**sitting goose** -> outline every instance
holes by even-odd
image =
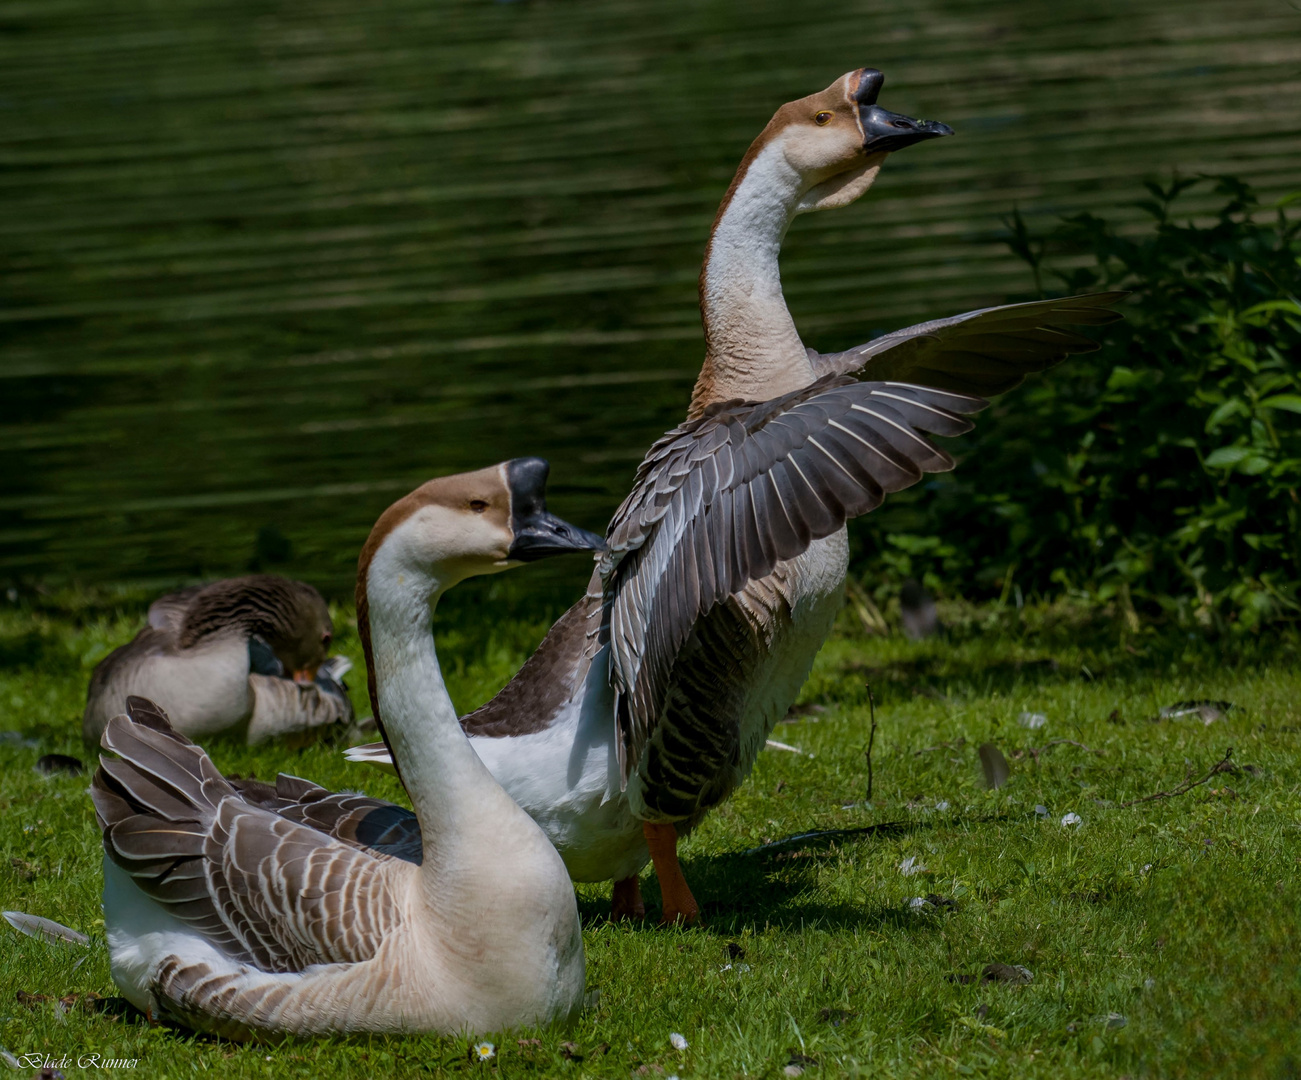
[[[611,549],[586,596],[557,621],[535,653],[497,697],[461,720],[483,762],[550,836],[576,881],[614,880],[615,917],[641,914],[638,874],[650,855],[661,883],[664,921],[695,919],[698,909],[677,863],[676,842],[743,781],[773,727],[792,705],[842,602],[847,563],[846,520],[875,506],[882,492],[899,487],[951,462],[900,433],[896,382],[924,384],[907,406],[916,430],[953,433],[954,419],[930,428],[918,417],[977,408],[972,395],[995,396],[1095,342],[1069,328],[1109,323],[1120,316],[1108,309],[1125,294],[1108,293],[987,308],[899,330],[844,352],[823,355],[803,346],[783,298],[779,266],[780,243],[796,214],[846,206],[868,191],[889,153],[952,132],[946,125],[890,114],[876,103],[885,77],[870,67],[849,73],[821,92],[782,106],[745,155],[716,215],[699,282],[707,352],[685,425],[661,439],[644,459],[632,494],[610,524]],[[413,818],[392,822],[387,837],[398,855],[419,846]],[[346,835],[357,819],[341,807],[315,802],[311,812]],[[777,476],[803,453],[834,472],[826,477]],[[859,407],[875,410],[876,434],[846,434],[840,410],[861,421]],[[904,459],[887,463],[857,437],[905,440],[893,450]],[[350,759],[387,766],[383,744],[350,749]],[[793,440],[803,430],[809,442],[751,442],[765,425]],[[793,477],[818,493],[802,502],[780,485]],[[846,465],[846,492],[825,456]],[[278,804],[288,812],[295,795],[285,786]],[[850,374],[881,381],[851,385]]]
[[[582,1006],[585,959],[574,893],[563,863],[540,829],[497,784],[470,747],[445,689],[430,632],[432,611],[443,592],[468,576],[496,572],[524,561],[601,546],[601,539],[547,513],[544,496],[547,463],[534,457],[428,482],[381,514],[360,555],[357,588],[358,626],[367,659],[371,702],[415,807],[422,842],[414,861],[394,860],[361,840],[345,841],[261,808],[224,779],[203,750],[175,731],[155,704],[136,697],[105,727],[102,759],[91,788],[106,851],[104,909],[113,978],[134,1006],[205,1032],[237,1039],[330,1032],[486,1031],[568,1018]]]
[[[338,680],[348,668],[345,657],[326,659],[334,633],[326,603],[318,591],[307,584],[272,575],[251,575],[187,589],[157,599],[148,610],[148,623],[131,642],[116,649],[96,666],[90,681],[82,731],[87,741],[97,741],[111,717],[123,713],[128,696],[141,696],[153,700],[167,713],[176,731],[198,738],[241,728],[252,745],[280,735],[304,742],[326,725],[351,722],[353,715],[350,699]]]

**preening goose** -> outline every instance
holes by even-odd
[[[907,328],[842,353],[820,354],[803,346],[783,298],[778,261],[782,239],[796,214],[846,206],[870,188],[889,152],[952,132],[945,125],[889,114],[876,103],[884,76],[869,68],[840,77],[827,90],[781,107],[746,153],[716,215],[699,283],[707,352],[685,425],[661,439],[643,462],[632,494],[609,525],[610,547],[587,594],[554,625],[540,647],[496,698],[461,720],[474,748],[502,784],[548,833],[576,881],[615,880],[614,914],[635,915],[642,909],[637,876],[650,855],[661,882],[665,920],[694,919],[698,910],[677,863],[676,841],[745,778],[774,724],[792,705],[842,602],[847,563],[846,518],[869,511],[885,493],[952,463],[917,438],[916,431],[955,434],[960,414],[1068,356],[1097,346],[1073,328],[1111,323],[1119,292],[984,309]],[[379,744],[349,750],[349,758],[383,766],[388,756]],[[394,839],[415,826],[392,823]]]
[[[137,697],[107,725],[92,793],[105,845],[105,920],[114,979],[133,1005],[200,1030],[239,1039],[324,1032],[483,1031],[566,1018],[580,1009],[584,987],[583,946],[573,889],[563,863],[541,830],[498,785],[470,747],[443,684],[430,630],[431,611],[444,591],[463,579],[554,554],[600,549],[602,539],[550,516],[543,501],[547,463],[534,457],[431,481],[388,508],[375,525],[358,561],[357,620],[367,658],[371,701],[415,808],[420,843],[408,859],[394,859],[374,844],[391,809],[372,800],[371,821],[348,841],[271,811],[223,777],[203,751],[173,729],[160,709]],[[320,789],[283,777],[300,792]]]
[[[302,742],[330,724],[351,722],[352,705],[338,678],[347,668],[342,657],[326,661],[334,630],[325,601],[311,585],[271,575],[251,575],[187,589],[159,598],[149,608],[148,623],[131,642],[118,648],[97,665],[90,680],[82,730],[87,741],[97,741],[111,717],[123,713],[129,696],[141,696],[154,701],[167,713],[176,731],[199,738],[227,731],[243,731],[250,745],[280,736]]]

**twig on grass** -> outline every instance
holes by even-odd
[[[1222,772],[1235,772],[1237,767],[1230,763],[1233,751],[1230,745],[1222,759],[1218,762],[1201,778],[1197,780],[1186,779],[1183,783],[1168,791],[1162,791],[1120,804],[1122,808],[1160,799],[1169,798],[1181,795],[1208,782],[1216,775]]]
[[[870,803],[872,799],[873,787],[873,764],[872,755],[877,724],[875,717],[874,704],[874,697],[870,683],[865,683],[869,700],[870,718],[870,729],[868,746],[865,753],[867,766],[867,784],[865,801]]]
[[[1028,754],[1032,757],[1037,768],[1040,756],[1057,745],[1071,745],[1086,751],[1103,757],[1107,751],[1100,749],[1095,749],[1075,740],[1060,738],[1051,740],[1042,747],[1028,747],[1014,751],[1012,755],[1013,760],[1019,760]]]

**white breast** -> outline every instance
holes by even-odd
[[[577,881],[619,880],[636,873],[649,861],[640,819],[633,814],[637,782],[626,793],[620,790],[611,695],[606,679],[605,655],[596,656],[584,686],[547,729],[532,734],[502,738],[472,737],[470,742],[499,783],[539,825],[562,856],[570,876]],[[752,684],[742,718],[741,780],[748,773],[774,725],[792,705],[841,606],[848,559],[847,533],[844,529],[816,543],[787,566],[785,596],[791,615],[775,628],[771,649]]]

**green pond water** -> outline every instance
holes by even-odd
[[[379,511],[427,477],[531,453],[553,461],[553,508],[581,524],[601,530],[653,438],[681,418],[702,350],[694,284],[711,217],[740,156],[777,106],[864,64],[886,71],[885,107],[950,123],[959,135],[896,154],[869,196],[849,209],[799,219],[785,246],[785,290],[807,344],[835,350],[899,325],[1029,293],[1029,274],[1000,244],[1001,220],[1016,205],[1035,222],[1084,209],[1135,219],[1142,178],[1231,171],[1277,197],[1301,180],[1301,11],[1280,0],[884,0],[834,3],[585,0],[324,2],[3,0],[0,24],[0,581],[164,582],[261,566],[305,577],[338,596],[349,592],[357,549]],[[588,571],[577,561],[536,578],[572,590]]]

